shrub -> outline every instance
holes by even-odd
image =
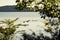
[[[14,33],[17,27],[22,26],[28,26],[25,24],[14,24],[16,20],[17,22],[18,18],[17,18],[13,20],[9,19],[7,19],[0,21],[0,24],[7,24],[6,25],[5,29],[3,25],[0,27],[0,40],[10,40],[10,37],[13,36]]]
[[[16,0],[17,6],[16,4],[16,8],[20,10],[23,10],[27,9],[36,11],[40,10],[44,10],[43,11],[47,16],[52,17],[56,17],[60,18],[60,4],[59,6],[60,2],[59,4],[60,0]]]

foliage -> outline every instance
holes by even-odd
[[[18,18],[17,18],[13,20],[9,19],[7,19],[0,21],[0,24],[6,24],[6,27],[4,29],[2,25],[0,28],[0,40],[9,40],[9,38],[10,38],[12,34],[14,34],[15,31],[18,26],[28,26],[25,24],[14,24],[16,20],[17,22]]]
[[[60,2],[59,4],[60,0],[16,0],[17,5],[16,6],[17,9],[22,10],[27,9],[36,11],[37,10],[43,10],[46,15],[50,17],[56,17],[60,18],[60,4],[59,6]]]
[[[60,11],[59,6],[60,8],[59,3],[60,1],[58,0],[46,0],[48,1],[43,1],[42,4],[44,4],[44,9],[43,9],[46,15],[50,17],[60,17]]]
[[[17,3],[16,8],[20,10],[28,9],[31,10],[37,10],[44,7],[43,6],[42,4],[40,5],[39,5],[42,0],[16,0]],[[41,7],[41,5],[42,5],[42,6]]]

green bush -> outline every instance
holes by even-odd
[[[27,24],[15,24],[15,20],[16,21],[19,19],[17,18],[13,20],[9,19],[7,19],[0,21],[0,24],[7,24],[6,25],[5,29],[3,25],[0,27],[0,40],[10,40],[10,38],[14,33],[17,27],[22,26],[27,26]]]
[[[60,5],[59,4],[60,0],[16,0],[17,6],[16,4],[16,8],[20,10],[24,10],[27,9],[36,11],[37,10],[44,10],[44,12],[47,16],[54,17],[60,17]]]
[[[43,8],[43,6],[39,7],[40,5],[38,4],[40,4],[42,0],[16,0],[17,5],[16,6],[17,9],[22,10],[26,9],[33,10],[37,10],[41,8]],[[43,4],[42,3],[42,5],[43,5]]]

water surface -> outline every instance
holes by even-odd
[[[30,20],[39,19],[40,17],[39,12],[0,12],[0,20],[3,19],[14,19],[18,17],[19,19],[19,21]]]

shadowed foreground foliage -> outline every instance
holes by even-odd
[[[60,29],[59,32],[57,31],[54,33],[50,31],[52,35],[52,38],[50,38],[46,36],[45,36],[42,34],[40,34],[40,35],[36,37],[35,33],[33,31],[33,34],[31,35],[25,33],[22,35],[24,39],[22,40],[60,40]],[[48,34],[48,31],[47,32]]]

